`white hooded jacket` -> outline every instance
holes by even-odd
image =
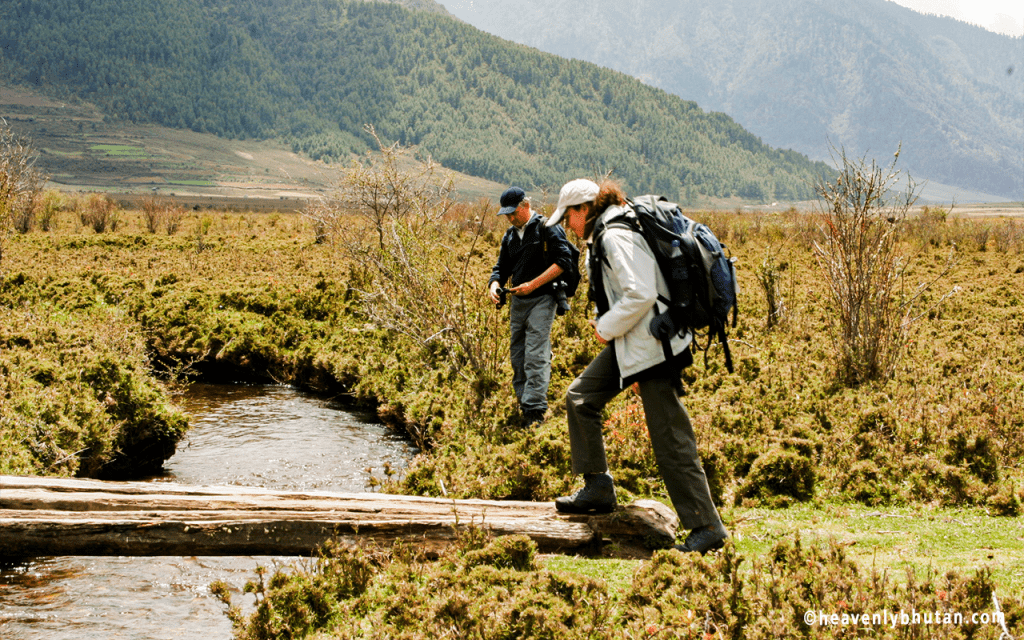
[[[666,300],[669,295],[667,284],[652,252],[642,235],[625,227],[609,226],[602,235],[603,249],[607,262],[602,262],[602,284],[609,306],[609,310],[598,318],[596,331],[604,340],[613,341],[621,378],[628,378],[665,361],[665,353],[661,342],[650,333],[649,326],[652,319],[667,308],[658,299],[659,294]],[[688,331],[672,338],[672,354],[677,355],[687,348],[692,340],[692,333]],[[606,220],[624,215],[635,216],[631,209],[613,206],[601,214]],[[593,239],[588,237],[588,259]],[[590,261],[586,260],[590,276]]]

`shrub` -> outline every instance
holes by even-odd
[[[51,190],[47,190],[39,201],[37,207],[37,220],[40,230],[47,232],[51,230],[55,225],[57,215],[64,206],[64,198],[62,194],[56,191]]]
[[[35,208],[32,202],[26,202],[13,212],[12,218],[14,229],[20,234],[26,234],[33,230],[35,226]]]
[[[376,142],[379,151],[369,153],[364,159],[354,161],[344,177],[344,198],[354,204],[355,210],[369,222],[378,236],[378,249],[385,252],[390,224],[406,221],[410,217],[420,220],[440,221],[454,204],[454,178],[431,160],[419,164],[417,169],[405,169],[405,157],[410,150],[395,142],[388,146],[379,138],[373,127],[368,125],[365,130]]]
[[[1016,517],[1024,514],[1024,508],[1018,495],[1016,487],[1014,483],[1004,483],[997,492],[988,498],[987,503],[993,510],[996,515],[1010,517]]]
[[[263,568],[245,590],[256,595],[256,609],[247,616],[232,605],[228,586],[220,582],[210,586],[226,605],[238,639],[305,638],[483,638],[624,640],[628,638],[669,638],[742,640],[795,640],[807,638],[845,638],[862,634],[885,640],[910,637],[997,638],[1004,629],[1015,635],[1024,623],[1024,606],[1016,597],[997,594],[990,571],[982,568],[965,577],[955,572],[916,574],[910,569],[900,581],[883,571],[862,572],[843,544],[805,545],[798,536],[777,541],[766,553],[750,558],[740,555],[730,541],[721,552],[704,556],[663,549],[638,566],[630,585],[617,598],[604,581],[576,573],[473,563],[481,549],[520,543],[465,534],[432,562],[404,547],[360,549],[334,546],[311,563],[267,577]],[[976,612],[994,615],[997,607],[1003,618],[990,624],[935,624],[946,612]],[[870,616],[914,612],[919,616],[910,627]],[[816,615],[833,614],[860,621],[830,624]],[[348,587],[354,574],[358,587]]]
[[[892,482],[893,473],[891,469],[883,471],[877,465],[874,460],[858,460],[851,465],[842,482],[841,489],[844,496],[849,499],[871,506],[879,506],[891,504],[897,493],[897,489]]]
[[[996,251],[1002,253],[1020,253],[1022,246],[1022,240],[1024,240],[1024,226],[1019,221],[1012,219],[1004,219],[995,226],[992,233]]]
[[[34,221],[34,206],[41,192],[44,179],[41,173],[34,168],[34,154],[28,142],[16,136],[12,131],[5,120],[0,117],[0,269],[3,265],[3,254],[7,235],[12,229],[25,234],[31,229]]]
[[[999,463],[994,446],[990,438],[985,435],[977,435],[972,437],[966,433],[960,432],[953,435],[949,442],[950,452],[947,457],[947,462],[951,464],[965,466],[978,478],[988,484],[995,483],[999,477]]]
[[[352,270],[351,287],[360,290],[363,308],[376,326],[409,338],[430,360],[445,359],[473,388],[484,392],[496,388],[497,373],[504,360],[504,349],[493,326],[496,315],[485,290],[470,283],[471,267],[483,254],[477,250],[486,229],[480,214],[466,230],[465,221],[457,223],[445,219],[453,204],[451,175],[441,173],[430,161],[414,172],[401,169],[399,161],[407,150],[396,144],[387,147],[377,138],[380,151],[350,169],[344,180],[346,196],[369,223],[372,238],[362,234],[359,225],[346,225],[343,243],[347,257],[359,268]],[[327,224],[331,217],[322,212],[317,215]]]
[[[84,209],[80,213],[80,220],[83,225],[91,228],[97,233],[103,233],[107,231],[116,231],[120,221],[120,217],[117,205],[112,199],[103,194],[94,194],[89,197]]]
[[[839,150],[840,174],[833,183],[821,183],[816,186],[821,209],[819,216],[822,238],[815,246],[815,253],[828,291],[831,308],[827,319],[837,357],[837,374],[841,381],[854,385],[890,376],[905,349],[910,327],[914,320],[913,305],[931,283],[913,289],[907,285],[908,261],[902,249],[908,211],[917,199],[914,182],[908,178],[907,190],[899,195],[893,190],[902,173],[894,168],[900,151],[885,170],[873,162],[852,160]]]
[[[149,233],[155,234],[162,226],[166,205],[155,197],[148,197],[143,199],[141,203],[143,218],[146,228]]]
[[[756,459],[737,494],[736,503],[741,503],[743,499],[751,499],[770,506],[785,506],[793,499],[805,501],[813,497],[816,474],[814,464],[809,458],[797,452],[783,449],[780,445],[774,445]]]
[[[314,232],[314,244],[328,244],[334,246],[338,237],[344,214],[343,202],[335,199],[320,198],[307,203],[302,213],[312,224]]]
[[[777,257],[778,249],[769,245],[762,262],[758,267],[756,273],[757,280],[765,297],[767,309],[766,328],[770,330],[785,321],[787,311],[782,289],[783,273],[789,265],[785,262],[778,262]]]

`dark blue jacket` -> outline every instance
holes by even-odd
[[[514,226],[510,226],[503,237],[498,260],[492,271],[488,286],[496,280],[501,286],[511,279],[511,286],[517,286],[535,278],[545,271],[553,264],[560,266],[565,273],[575,268],[564,229],[559,225],[545,227],[546,218],[534,212],[532,216],[524,226],[524,233],[521,241]],[[527,297],[533,297],[553,293],[549,282],[538,289]]]

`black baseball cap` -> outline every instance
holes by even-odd
[[[518,187],[510,187],[503,192],[500,199],[501,208],[499,210],[497,215],[507,215],[513,213],[523,200],[527,199],[524,190]]]

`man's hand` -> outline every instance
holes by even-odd
[[[517,296],[524,296],[533,293],[538,287],[534,279],[525,283],[513,287],[508,290],[510,294]]]
[[[490,297],[493,304],[497,305],[500,301],[499,290],[500,286],[497,281],[492,281],[490,284]]]
[[[529,281],[508,289],[509,293],[516,296],[523,296],[528,295],[534,292],[539,288],[559,277],[563,272],[562,268],[556,264],[552,264],[541,274],[535,278]]]
[[[593,319],[589,319],[588,321],[590,325],[594,328],[594,334],[597,340],[602,344],[608,344],[609,341],[603,338],[597,331],[597,321]]]

